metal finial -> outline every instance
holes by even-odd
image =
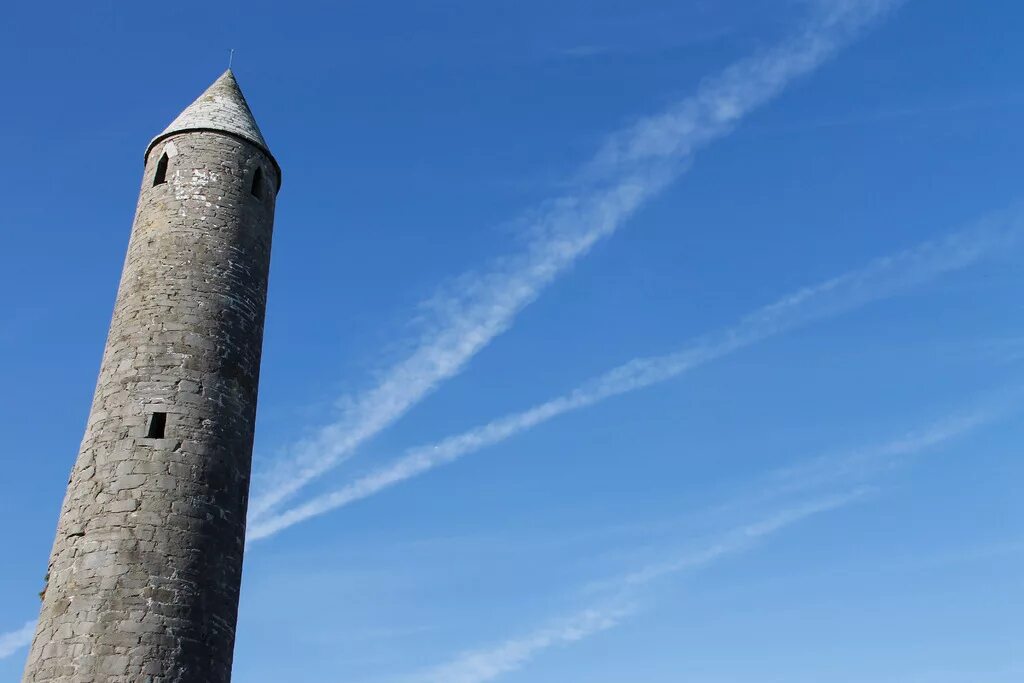
[[[228,69],[232,68],[233,57],[235,50],[230,48],[229,57]]]

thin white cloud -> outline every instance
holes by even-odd
[[[715,542],[695,552],[685,554],[667,561],[649,565],[626,575],[617,582],[623,587],[638,586],[688,570],[705,566],[724,556],[734,554],[746,549],[759,540],[811,516],[843,507],[861,498],[869,491],[865,488],[859,488],[850,492],[818,499],[774,513],[759,520],[735,529]]]
[[[493,647],[466,652],[457,656],[450,662],[414,676],[410,679],[421,683],[484,683],[521,668],[547,650],[579,641],[615,627],[635,611],[633,594],[639,587],[669,576],[706,567],[723,558],[744,551],[759,541],[807,518],[848,505],[864,496],[864,489],[810,501],[775,513],[730,531],[705,546],[668,561],[644,567],[607,583],[617,593],[613,598],[563,619],[557,620],[524,636],[515,637]]]
[[[752,522],[731,529],[703,545],[665,560],[651,563],[619,576],[591,583],[583,588],[586,593],[605,593],[613,596],[588,609],[523,636],[513,638],[493,647],[460,654],[448,663],[414,676],[412,680],[422,683],[485,683],[524,666],[547,650],[574,642],[615,627],[636,611],[637,591],[657,581],[709,566],[721,559],[744,552],[765,539],[811,517],[845,507],[865,497],[872,490],[863,485],[845,492],[814,498],[773,511]],[[860,471],[859,465],[889,463],[915,455],[962,435],[994,420],[1007,411],[983,408],[944,418],[928,426],[881,444],[844,455],[815,458],[795,467],[779,469],[770,478],[776,485],[782,482],[785,493],[805,495],[825,485],[864,479],[881,471],[876,467]],[[763,502],[765,495],[747,496],[725,507],[753,507]],[[573,629],[571,625],[585,615],[586,622],[600,627]],[[773,489],[771,498],[780,491]]]
[[[494,647],[463,653],[450,662],[413,677],[412,680],[424,683],[481,683],[492,680],[506,673],[519,669],[540,653],[549,649],[579,641],[616,626],[630,611],[628,607],[598,607],[586,609],[543,627],[521,637],[510,639]]]
[[[11,632],[0,634],[0,659],[5,658],[30,645],[34,635],[36,621],[32,620],[24,624],[21,628]]]
[[[823,486],[839,481],[853,482],[866,480],[880,473],[903,464],[907,459],[921,452],[967,434],[998,419],[1017,408],[1020,401],[1019,395],[1000,393],[997,401],[990,401],[983,406],[967,412],[948,416],[921,429],[915,430],[880,445],[840,454],[825,455],[772,473],[769,477],[762,498],[773,498],[817,486]]]
[[[701,365],[808,322],[890,296],[949,272],[967,267],[987,255],[1007,248],[1024,229],[1024,213],[1007,211],[984,220],[964,230],[876,260],[866,266],[796,292],[750,314],[725,331],[700,338],[678,351],[665,355],[632,360],[559,397],[432,444],[411,449],[403,457],[331,493],[321,495],[285,511],[256,520],[248,527],[247,542],[262,539],[300,522],[361,499],[488,446],[493,445],[565,413],[587,407],[605,399],[666,381]]]
[[[695,94],[660,114],[643,119],[609,138],[594,159],[580,172],[575,191],[545,205],[528,218],[530,237],[522,254],[495,262],[488,270],[462,276],[451,289],[431,302],[434,322],[415,344],[412,353],[385,372],[373,388],[354,399],[339,420],[320,429],[315,435],[292,448],[289,457],[255,476],[249,517],[255,521],[353,453],[355,449],[394,422],[447,379],[461,371],[469,360],[495,337],[508,329],[517,314],[539,295],[541,291],[597,243],[617,230],[635,211],[677,177],[684,163],[695,150],[729,133],[745,115],[777,96],[790,82],[814,70],[873,21],[898,4],[900,0],[829,0],[815,4],[815,13],[794,39],[735,64],[702,83]]]

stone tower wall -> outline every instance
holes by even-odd
[[[25,673],[24,681],[129,682],[229,681],[237,612],[275,198],[280,181],[276,164],[259,146],[216,130],[177,133],[156,143],[148,154],[137,211],[88,425],[63,504],[38,626]],[[149,436],[155,412],[167,415],[162,439]],[[167,155],[166,182],[154,185],[163,154]],[[250,193],[257,168],[261,174],[258,197]]]

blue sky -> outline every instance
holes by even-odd
[[[2,253],[5,467],[0,484],[0,528],[7,549],[0,567],[0,680],[18,679],[64,486],[83,430],[129,230],[145,144],[221,72],[233,47],[237,77],[285,174],[278,207],[260,401],[253,502],[235,661],[238,681],[706,683],[765,682],[1005,683],[1024,676],[1024,504],[1021,499],[1024,332],[1019,323],[1024,200],[1019,185],[1024,113],[1022,8],[1008,0],[632,2],[249,3],[10,7],[0,43],[7,103],[0,128],[7,247]]]

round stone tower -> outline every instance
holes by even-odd
[[[218,682],[230,680],[241,571],[274,210],[281,175],[230,69],[148,145],[138,205],[91,411],[61,511],[36,633],[23,681],[128,682]]]

